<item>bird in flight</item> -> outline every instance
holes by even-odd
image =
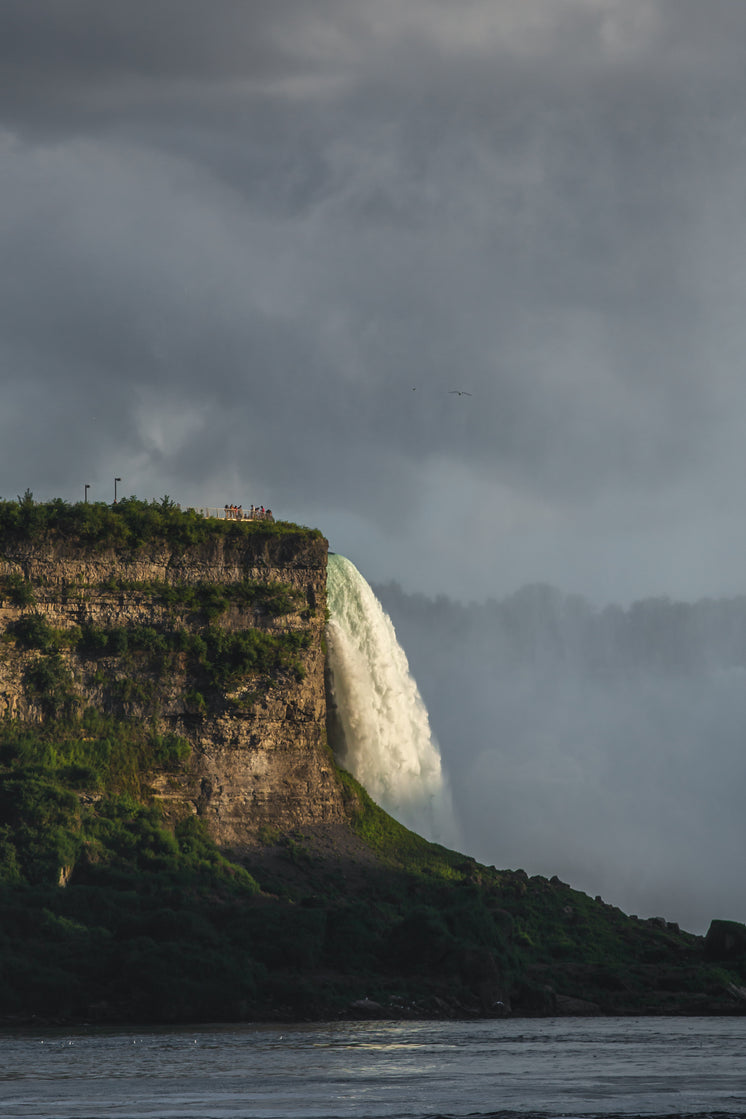
[[[449,394],[456,394],[460,396],[465,395],[472,396],[473,394],[465,390],[449,390]]]

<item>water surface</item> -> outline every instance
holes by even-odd
[[[438,1022],[341,1023],[286,1026],[203,1027],[160,1030],[114,1030],[88,1029],[0,1033],[0,1117],[25,1119],[327,1119],[355,1117],[417,1119],[501,1116],[746,1116],[746,1018],[563,1019]]]

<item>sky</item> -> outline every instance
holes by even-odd
[[[265,504],[279,517],[315,526],[371,580],[472,602],[544,580],[600,604],[665,593],[685,599],[744,591],[746,435],[743,292],[746,269],[746,5],[732,0],[527,0],[140,0],[116,5],[90,0],[3,0],[0,42],[0,227],[1,497],[56,497],[112,501],[115,475],[122,494],[194,504]]]

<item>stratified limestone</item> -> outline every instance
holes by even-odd
[[[326,739],[323,636],[325,627],[327,541],[304,531],[277,536],[259,531],[237,541],[218,536],[204,544],[175,550],[160,545],[134,550],[87,548],[65,540],[40,545],[0,540],[0,588],[8,576],[24,577],[33,592],[34,604],[15,606],[12,595],[0,593],[0,716],[38,725],[45,712],[24,684],[24,674],[42,655],[12,640],[13,625],[24,616],[38,614],[55,630],[94,627],[105,630],[150,627],[160,633],[204,633],[208,621],[199,611],[166,603],[153,588],[160,584],[222,587],[248,580],[292,588],[296,595],[292,612],[275,615],[259,607],[234,602],[212,623],[231,633],[252,628],[271,635],[306,633],[309,644],[297,653],[296,668],[241,679],[224,690],[208,688],[200,705],[190,699],[189,658],[184,654],[169,655],[166,673],[153,671],[152,659],[142,654],[128,657],[125,665],[115,656],[88,658],[63,643],[58,653],[72,675],[72,687],[80,703],[126,719],[145,720],[160,734],[173,733],[187,739],[192,748],[190,758],[174,771],[152,770],[151,784],[170,817],[198,812],[219,845],[240,850],[265,826],[282,830],[342,822],[348,818]]]

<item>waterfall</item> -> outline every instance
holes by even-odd
[[[341,555],[329,554],[327,590],[330,619],[327,626],[328,659],[330,682],[330,741],[340,763],[362,784],[372,798],[396,819],[427,838],[451,845],[456,841],[450,798],[441,768],[440,753],[431,733],[428,715],[391,622],[367,582],[351,562]]]

